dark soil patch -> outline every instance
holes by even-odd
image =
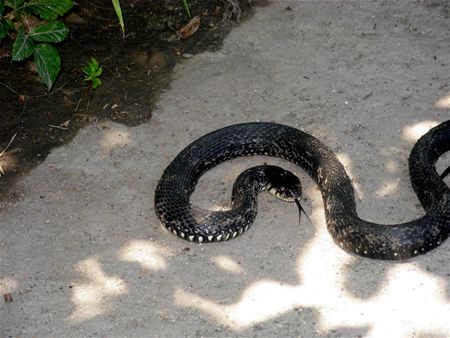
[[[10,57],[11,41],[5,38],[0,47],[0,103],[1,109],[0,130],[0,153],[5,149],[15,134],[14,140],[0,158],[0,187],[3,197],[13,181],[44,160],[51,149],[72,139],[78,129],[90,122],[101,119],[108,119],[128,125],[136,125],[149,119],[158,93],[169,85],[171,71],[175,64],[201,51],[217,49],[234,23],[222,23],[224,11],[223,1],[193,0],[189,1],[192,15],[201,15],[201,23],[199,31],[187,40],[178,40],[176,30],[184,26],[189,20],[180,1],[121,0],[126,27],[126,38],[122,37],[112,4],[101,0],[82,0],[65,19],[70,29],[70,37],[58,46],[62,57],[63,69],[51,93],[46,93],[46,86],[41,83],[29,63],[12,62]],[[102,86],[93,92],[83,78],[80,68],[93,56],[103,65]],[[243,7],[243,18],[249,14],[248,8]]]

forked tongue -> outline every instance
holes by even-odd
[[[299,223],[300,225],[301,217],[301,213],[303,212],[307,218],[310,223],[312,224],[311,220],[309,218],[304,209],[301,205],[299,200],[296,197],[295,202],[299,210]]]

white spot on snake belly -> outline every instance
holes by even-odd
[[[187,238],[191,241],[195,240],[194,239],[194,236],[192,235],[191,235]]]
[[[394,252],[394,256],[398,256],[398,253]]]
[[[364,254],[367,254],[367,251],[364,251]]]
[[[232,238],[236,237],[237,233],[238,232],[234,232],[232,236]]]
[[[229,239],[230,235],[230,233],[227,233],[224,239],[225,241]]]
[[[185,236],[184,232],[180,232],[180,236],[183,238],[185,238]]]
[[[174,229],[173,228],[172,233],[175,233],[173,234],[177,235],[177,231]]]
[[[414,254],[417,254],[418,251],[416,250],[414,250]]]
[[[201,236],[198,237],[198,242],[202,243],[203,241],[203,237]]]
[[[207,240],[211,242],[213,239],[213,237],[214,236],[210,235],[207,237],[209,239]]]
[[[246,225],[244,229],[244,231],[247,231],[249,227],[249,225]]]
[[[221,234],[217,236],[216,239],[217,241],[221,241],[223,235]]]

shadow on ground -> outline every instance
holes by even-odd
[[[53,150],[44,162],[13,186],[21,198],[8,204],[2,211],[1,266],[0,292],[12,294],[13,303],[0,302],[0,336],[108,335],[113,336],[383,336],[388,332],[394,336],[448,336],[449,328],[447,323],[449,291],[448,241],[428,254],[399,264],[352,257],[338,248],[327,233],[320,194],[309,178],[295,167],[281,163],[302,177],[306,199],[304,203],[313,224],[303,219],[299,226],[297,208],[261,194],[259,213],[252,230],[230,242],[198,245],[183,241],[164,230],[153,211],[153,193],[164,168],[188,143],[205,133],[233,123],[258,120],[273,121],[300,128],[316,136],[335,151],[354,182],[361,217],[381,223],[394,223],[419,217],[423,212],[408,182],[407,157],[417,138],[433,125],[448,119],[448,46],[444,46],[446,14],[439,8],[429,8],[408,1],[361,3],[289,2],[278,2],[257,10],[254,18],[231,32],[220,51],[200,54],[177,66],[170,90],[162,95],[150,121],[133,128],[111,122],[95,122],[82,129],[69,144]],[[235,160],[210,170],[199,182],[192,201],[201,207],[220,208],[228,204],[232,184],[242,169],[267,159]],[[448,153],[437,164],[440,173],[449,165]]]
[[[12,40],[4,38],[0,47],[0,105],[2,109],[2,118],[0,122],[0,152],[7,150],[0,158],[0,189],[4,192],[0,198],[3,202],[16,196],[5,194],[15,179],[24,175],[33,167],[44,160],[51,149],[70,141],[79,129],[90,123],[106,119],[132,126],[149,120],[160,93],[169,87],[173,67],[200,52],[208,50],[217,50],[232,27],[236,25],[236,18],[232,16],[232,22],[223,22],[222,17],[231,11],[226,6],[227,1],[194,1],[190,3],[192,15],[200,15],[201,23],[198,31],[189,39],[178,39],[176,31],[188,23],[189,19],[180,1],[162,1],[128,0],[121,1],[127,34],[123,37],[112,5],[101,0],[91,1],[81,0],[64,19],[70,30],[70,34],[64,42],[58,45],[62,60],[62,71],[51,92],[41,83],[30,62],[11,62]],[[81,68],[94,56],[103,67],[102,84],[95,92],[90,88],[90,84],[84,81]],[[243,1],[240,19],[245,21],[251,14],[250,7]]]

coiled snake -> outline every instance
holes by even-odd
[[[165,170],[155,191],[155,212],[166,228],[183,239],[198,242],[224,241],[238,236],[250,227],[256,215],[258,191],[267,189],[273,191],[272,186],[278,186],[274,194],[281,198],[295,199],[299,196],[290,196],[290,188],[279,187],[285,175],[288,185],[301,187],[295,176],[277,167],[256,167],[239,176],[233,188],[232,207],[226,211],[211,211],[198,209],[190,204],[189,199],[201,175],[209,169],[229,159],[249,155],[267,155],[289,160],[307,172],[317,184],[322,194],[328,231],[337,245],[348,252],[371,258],[389,260],[405,259],[425,253],[438,246],[450,235],[450,190],[443,180],[448,170],[440,177],[436,170],[435,163],[440,156],[450,149],[450,120],[435,127],[419,139],[412,149],[409,159],[409,168],[411,183],[426,213],[418,219],[401,224],[389,225],[371,223],[358,217],[352,184],[343,166],[331,150],[311,135],[291,127],[273,123],[247,123],[229,126],[210,133],[196,140],[181,151]]]

